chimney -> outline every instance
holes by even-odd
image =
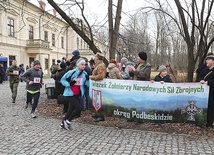
[[[56,16],[56,12],[57,13],[55,9],[53,9],[53,15]]]
[[[44,10],[45,10],[46,5],[45,2],[44,2],[41,0],[37,1],[39,2],[39,7]]]

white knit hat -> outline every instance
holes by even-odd
[[[121,64],[126,64],[128,61],[128,59],[124,57],[122,58],[121,59]]]
[[[160,72],[164,72],[162,71],[167,70],[166,66],[162,65],[160,67],[159,65],[158,71]]]

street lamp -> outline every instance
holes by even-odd
[[[118,63],[121,59],[121,54],[120,50],[122,49],[122,44],[118,44],[117,47],[118,49],[117,54],[118,52],[117,57],[117,58]]]

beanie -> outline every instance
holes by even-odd
[[[75,50],[71,53],[75,56],[79,56],[80,54],[81,53],[77,50]]]
[[[99,60],[103,60],[104,59],[104,55],[101,53],[97,53],[96,56]]]
[[[40,62],[37,60],[36,59],[33,63],[34,67],[36,65],[40,65]]]
[[[128,59],[124,57],[122,58],[121,59],[121,64],[126,64],[128,61]]]
[[[60,68],[65,69],[63,68],[67,68],[65,67],[67,66],[66,63],[62,62],[60,64]]]
[[[140,58],[141,59],[146,61],[147,59],[147,54],[144,52],[139,52],[138,55]]]
[[[158,71],[160,72],[164,72],[162,71],[167,70],[166,66],[162,65],[160,67],[159,65]]]
[[[110,62],[111,63],[117,64],[117,61],[115,59],[111,59]]]

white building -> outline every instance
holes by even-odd
[[[11,65],[12,60],[16,59],[18,64],[24,64],[24,66],[29,65],[32,61],[36,60],[40,61],[45,75],[49,74],[49,69],[51,65],[59,59],[61,60],[63,57],[67,57],[70,59],[72,56],[72,51],[77,49],[80,51],[81,55],[88,58],[94,57],[93,52],[89,50],[88,46],[77,34],[67,23],[60,19],[56,17],[56,13],[57,12],[53,11],[53,15],[45,11],[45,3],[41,1],[40,3],[40,7],[35,6],[26,0],[1,0],[0,3],[0,56],[8,57],[8,65]],[[96,44],[97,44],[101,51],[108,51],[107,46],[96,40],[95,39]]]

